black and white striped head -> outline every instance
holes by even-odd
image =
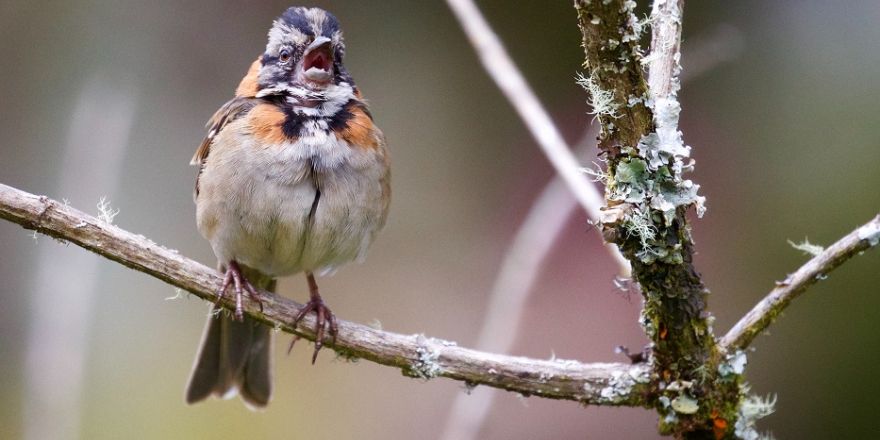
[[[332,14],[319,8],[291,7],[275,20],[268,36],[268,43],[261,59],[261,66],[258,79],[258,96],[276,95],[309,96],[319,95],[341,85],[353,87],[352,80],[343,66],[344,43],[338,20]]]

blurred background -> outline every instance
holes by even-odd
[[[438,438],[463,384],[442,378],[428,382],[402,377],[399,371],[367,362],[347,363],[326,350],[312,367],[305,343],[286,357],[287,336],[276,340],[276,394],[268,410],[252,414],[238,401],[212,401],[188,408],[182,395],[207,310],[205,302],[176,292],[168,285],[81,250],[0,221],[0,438]],[[787,239],[827,245],[875,215],[880,207],[880,154],[877,119],[880,112],[880,6],[877,2],[701,1],[686,4],[683,66],[697,70],[682,88],[682,128],[698,165],[692,177],[708,200],[709,213],[694,225],[698,266],[712,292],[710,303],[719,336],[806,256],[788,246]],[[95,215],[102,195],[119,211],[114,223],[212,266],[215,256],[196,230],[192,192],[196,170],[186,165],[205,133],[203,123],[228,99],[253,58],[262,51],[270,24],[290,3],[77,0],[40,2],[3,0],[0,5],[0,182],[62,200]],[[340,317],[402,333],[420,332],[474,346],[500,262],[524,216],[553,173],[521,122],[480,66],[469,44],[444,2],[374,1],[318,1],[340,18],[347,37],[347,66],[370,101],[375,119],[387,135],[393,159],[393,204],[388,224],[366,260],[319,281],[326,299]],[[756,394],[778,394],[777,411],[759,425],[782,438],[865,438],[877,435],[880,349],[880,252],[853,259],[799,299],[755,346],[746,374]],[[565,222],[531,295],[511,353],[540,358],[623,361],[612,349],[620,344],[638,348],[646,342],[637,323],[640,300],[614,289],[615,265],[602,249],[600,237],[580,211]],[[584,92],[573,82],[584,58],[571,1],[478,2],[571,144],[581,137],[591,121]],[[488,439],[656,438],[656,414],[640,409],[595,408],[499,392],[478,437]],[[300,301],[306,299],[305,279],[295,275],[280,282],[279,291]]]

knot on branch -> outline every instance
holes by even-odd
[[[40,195],[38,199],[40,206],[40,210],[36,218],[29,223],[29,229],[32,229],[38,232],[43,232],[44,229],[43,226],[50,211],[50,210],[54,208],[55,201],[44,195]]]

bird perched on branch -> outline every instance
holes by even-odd
[[[259,303],[258,288],[273,291],[278,276],[305,273],[311,298],[292,323],[294,327],[307,313],[316,313],[314,362],[326,336],[336,339],[336,319],[319,294],[314,274],[329,273],[346,262],[361,259],[385,222],[390,198],[389,160],[382,132],[376,127],[362,95],[343,64],[345,47],[337,18],[322,9],[292,7],[273,22],[265,52],[255,60],[236,90],[235,97],[222,106],[208,122],[209,131],[191,162],[200,167],[195,190],[198,230],[211,244],[224,278],[217,297],[234,294],[236,307],[231,317],[213,305],[186,391],[186,401],[191,404],[212,395],[228,397],[239,393],[249,407],[264,407],[271,398],[271,329],[242,315],[242,295],[247,295]]]

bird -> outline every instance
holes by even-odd
[[[274,292],[277,278],[303,272],[309,289],[309,300],[292,321],[294,328],[307,313],[316,313],[314,363],[327,335],[335,341],[338,330],[336,318],[320,296],[315,275],[327,275],[348,262],[360,261],[386,222],[390,200],[390,163],[384,135],[375,124],[367,104],[344,65],[345,45],[338,19],[321,8],[291,7],[272,22],[265,51],[256,58],[239,84],[233,98],[220,107],[207,124],[208,131],[190,163],[199,167],[195,187],[196,219],[199,232],[210,243],[223,277],[216,294],[218,301],[231,293],[236,301],[233,314],[224,313],[217,303],[213,303],[185,392],[186,402],[191,404],[212,396],[227,398],[239,395],[249,409],[264,408],[272,396],[272,329],[244,315],[241,300],[246,295],[261,305],[259,289]]]

